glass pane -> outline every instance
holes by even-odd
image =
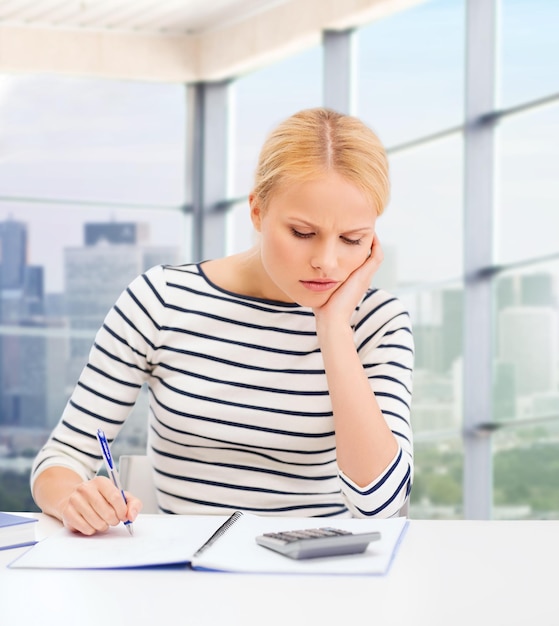
[[[501,0],[501,29],[500,38],[502,45],[500,52],[500,81],[499,106],[508,107],[559,92],[559,74],[557,64],[559,57],[559,39],[557,35],[559,22],[559,3],[551,0]]]
[[[253,184],[253,177],[259,152],[267,134],[282,120],[301,109],[322,105],[322,46],[308,50],[301,54],[238,79],[234,84],[233,131],[234,136],[233,145],[233,196],[247,196]]]
[[[427,434],[459,431],[462,423],[462,409],[461,405],[462,389],[461,367],[463,350],[462,340],[463,332],[463,288],[459,285],[450,285],[432,291],[403,292],[398,294],[410,314],[414,334],[415,352],[414,385],[412,411],[412,425],[415,434],[423,436]]]
[[[505,120],[497,127],[497,192],[496,259],[499,264],[524,260],[545,255],[559,253],[559,213],[558,209],[559,191],[559,105],[536,109],[528,113]]]
[[[495,283],[495,351],[494,374],[494,416],[496,421],[506,421],[520,419],[545,419],[559,416],[559,261],[536,267],[532,266],[521,271],[511,272],[498,278]]]
[[[559,444],[559,419],[548,423],[520,428],[508,428],[497,432],[494,437],[494,494],[493,519],[559,519]]]
[[[462,123],[464,108],[464,0],[437,0],[424,3],[375,22],[358,31],[358,60],[357,71],[358,99],[357,114],[377,132],[384,143],[389,146],[402,143]]]
[[[394,284],[405,285],[455,279],[461,275],[463,266],[463,221],[462,217],[463,197],[463,171],[462,138],[460,134],[390,156],[392,190],[390,204],[377,222],[378,233],[385,253],[385,259],[377,277],[377,285],[392,289]]]
[[[71,207],[50,204],[2,203],[0,207],[0,249],[2,253],[0,265],[0,486],[0,510],[35,510],[29,498],[28,474],[33,457],[58,419],[84,365],[95,334],[109,309],[130,280],[147,268],[157,264],[188,261],[189,253],[184,241],[189,241],[190,219],[178,210],[113,210],[77,204]],[[115,454],[145,451],[147,396],[143,393],[119,440]]]
[[[460,434],[462,420],[462,382],[463,290],[462,285],[449,285],[443,288],[429,291],[402,291],[398,294],[411,316],[415,345],[414,387],[411,414],[411,420],[414,433],[415,478],[411,496],[410,517],[415,518],[440,519],[452,519],[462,516],[462,488],[463,452]]]
[[[235,254],[246,250],[250,248],[254,245],[256,234],[250,218],[250,209],[248,201],[244,200],[233,205],[227,216],[227,235],[226,254]]]
[[[123,81],[45,76],[0,76],[0,144],[3,150],[0,165],[0,194],[19,197],[69,199],[164,205],[179,205],[185,201],[185,174],[186,99],[184,86]]]
[[[457,436],[452,438],[436,440],[416,440],[414,447],[415,461],[415,474],[410,503],[410,518],[415,519],[458,519],[462,517],[463,483],[462,477],[463,471],[463,452],[461,439]]]
[[[27,474],[34,455],[59,417],[87,356],[94,335],[109,307],[130,280],[144,269],[160,262],[186,261],[189,257],[189,221],[178,208],[185,202],[185,86],[46,76],[1,76],[0,81],[0,251],[0,510],[32,510]],[[121,443],[133,450],[145,440],[146,397],[143,393]]]

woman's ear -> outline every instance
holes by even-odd
[[[261,231],[262,214],[259,201],[255,194],[250,194],[249,197],[250,214],[251,220],[256,231],[259,232]]]

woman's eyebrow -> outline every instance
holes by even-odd
[[[364,226],[366,227],[357,228],[344,231],[343,230],[343,234],[364,233],[370,232],[374,231],[374,227],[368,226]]]
[[[374,231],[374,227],[368,225],[363,227],[353,228],[349,228],[351,229],[341,231],[342,234],[365,233]],[[291,217],[290,220],[297,223],[305,226],[314,230],[318,230],[319,228],[318,226],[302,218],[295,217]]]

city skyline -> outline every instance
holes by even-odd
[[[12,248],[8,266],[0,262],[0,277],[7,277],[0,291],[0,322],[13,328],[0,337],[3,365],[0,369],[3,389],[14,389],[14,383],[8,383],[16,370],[7,364],[16,362],[36,343],[34,360],[37,396],[31,409],[26,410],[37,416],[41,402],[45,400],[49,416],[44,421],[52,426],[60,414],[67,395],[85,362],[93,336],[125,285],[145,269],[161,262],[177,262],[178,249],[150,245],[149,224],[128,222],[88,222],[83,226],[82,245],[64,249],[64,273],[67,278],[67,291],[63,293],[64,301],[52,314],[46,303],[47,294],[42,289],[42,266],[28,266],[23,249],[27,248],[26,223],[10,220],[0,222],[0,248],[3,241],[10,241]],[[530,416],[535,405],[559,406],[559,308],[557,275],[539,269],[523,274],[502,277],[496,282],[495,299],[496,312],[495,399],[498,415],[508,419]],[[456,286],[408,296],[416,344],[417,398],[415,402],[416,425],[419,431],[443,424],[458,427],[461,419],[460,382],[456,375],[462,356],[462,290]],[[46,361],[51,362],[55,355],[67,373],[55,392],[47,382]],[[38,330],[44,328],[44,338],[28,336],[30,322]],[[394,251],[388,262],[394,267],[388,273],[396,277],[398,252]],[[53,328],[66,329],[63,335],[50,333]],[[39,277],[35,282],[28,280],[30,275]],[[16,329],[19,324],[22,329],[20,336]]]

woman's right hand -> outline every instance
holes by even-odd
[[[125,503],[121,493],[107,477],[101,476],[85,481],[72,469],[60,466],[53,466],[45,469],[36,478],[33,488],[33,497],[42,512],[59,519],[69,530],[87,535],[106,531],[111,526],[115,526],[124,521],[134,521],[142,508],[142,501],[129,492],[125,492],[127,502]]]
[[[70,530],[86,535],[91,535],[108,530],[110,526],[116,526],[122,522],[135,520],[142,507],[142,501],[128,492],[125,492],[127,503],[122,497],[121,493],[109,478],[102,476],[97,476],[91,480],[77,484],[66,499],[61,502],[60,511],[62,523]]]

